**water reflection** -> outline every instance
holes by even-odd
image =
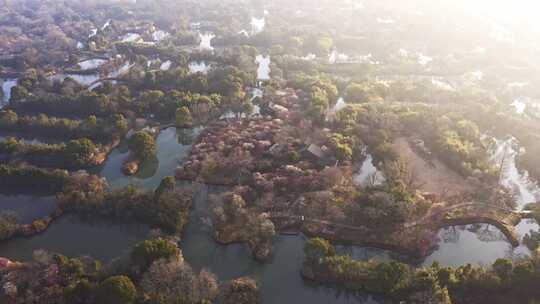
[[[0,243],[0,256],[19,261],[26,261],[31,259],[34,250],[43,249],[48,251],[61,253],[68,256],[81,256],[88,255],[106,262],[108,262],[117,257],[130,252],[135,244],[147,237],[150,230],[147,226],[133,223],[119,222],[118,220],[110,221],[102,219],[89,221],[73,215],[68,215],[62,217],[53,223],[44,233],[28,238],[19,238]]]
[[[195,138],[200,131],[200,128],[192,129],[178,129],[172,127],[161,131],[156,140],[157,148],[157,153],[156,158],[143,163],[138,173],[134,176],[127,177],[122,173],[121,168],[125,159],[128,157],[129,152],[125,145],[113,150],[105,164],[99,171],[99,175],[106,178],[112,188],[117,188],[132,184],[147,188],[156,188],[164,176],[173,176],[177,167],[188,154],[191,147],[191,141],[187,138]],[[189,140],[190,144],[186,144]]]
[[[441,229],[438,235],[439,240],[439,248],[435,251],[424,261],[423,265],[430,266],[435,260],[444,266],[451,266],[458,267],[469,263],[479,265],[484,265],[489,266],[499,258],[514,258],[529,254],[529,252],[520,246],[516,249],[509,243],[504,235],[494,226],[487,224],[474,224],[476,225],[454,226]]]
[[[3,92],[2,98],[2,102],[0,102],[0,108],[6,106],[9,102],[11,95],[11,89],[15,86],[17,85],[17,79],[2,79],[2,94]]]
[[[52,196],[47,196],[43,197],[32,195],[10,195],[0,194],[0,213],[8,213],[13,215],[17,218],[17,222],[21,224],[28,224],[35,220],[48,216],[53,213],[56,208],[56,199]]]
[[[226,190],[225,188],[209,187],[202,185],[197,185],[195,195],[195,206],[184,238],[181,243],[184,256],[189,263],[197,270],[205,268],[217,274],[221,281],[228,280],[243,276],[251,276],[259,282],[262,292],[263,302],[267,304],[298,303],[324,304],[329,303],[379,303],[370,296],[353,293],[348,293],[338,289],[311,283],[303,280],[300,274],[303,257],[303,247],[306,239],[301,235],[295,236],[279,236],[275,238],[273,258],[269,263],[263,264],[256,262],[245,245],[237,244],[225,246],[217,244],[210,236],[210,227],[205,224],[205,219],[208,215],[208,196],[212,193],[218,193]],[[357,257],[380,257],[380,251],[375,249],[367,249],[362,255],[358,253]],[[339,248],[345,252],[346,248]],[[358,252],[353,249],[352,253]],[[382,258],[386,258],[383,253]]]

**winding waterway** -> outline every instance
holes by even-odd
[[[315,304],[338,303],[382,303],[366,295],[348,293],[330,286],[323,286],[304,281],[300,275],[305,237],[301,235],[291,236],[276,236],[273,257],[269,263],[262,264],[255,261],[245,244],[235,244],[226,246],[217,244],[211,237],[210,228],[207,224],[209,195],[228,190],[222,187],[212,187],[196,184],[192,186],[195,193],[194,208],[181,245],[185,259],[197,270],[205,268],[217,274],[222,281],[244,276],[251,276],[258,280],[261,287],[264,303],[270,304],[287,303],[311,303]],[[113,223],[105,221],[89,222],[74,216],[66,216],[58,220],[43,234],[27,239],[18,239],[0,244],[0,256],[21,260],[30,259],[33,250],[42,248],[73,256],[89,254],[106,261],[126,253],[139,241],[147,237],[149,228],[139,224],[117,222]],[[443,265],[459,266],[468,263],[488,265],[500,257],[514,257],[527,253],[523,246],[513,249],[499,230],[486,224],[444,228],[439,233],[440,242],[438,248],[422,263],[429,266],[434,260]],[[161,131],[157,138],[158,153],[156,159],[143,165],[141,171],[134,177],[125,177],[121,171],[121,166],[128,153],[126,146],[121,146],[113,151],[105,164],[97,173],[106,178],[113,188],[121,187],[132,183],[148,189],[156,187],[163,177],[173,175],[176,168],[188,154],[193,140],[200,130],[185,130],[171,127]],[[379,249],[349,246],[338,246],[338,251],[360,260],[373,258],[385,260],[396,258],[392,253]],[[372,159],[366,159],[360,170],[361,174],[374,173]],[[513,182],[518,182],[512,172],[512,166],[508,165],[504,172]],[[520,200],[526,201],[530,200],[525,192],[520,192]],[[525,222],[519,225],[527,226]]]

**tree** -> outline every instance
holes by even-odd
[[[11,88],[11,94],[10,101],[13,102],[19,101],[23,100],[29,96],[30,94],[26,88],[23,86],[17,85]]]
[[[15,215],[8,213],[1,213],[0,216],[0,240],[4,240],[10,238],[17,229],[18,228],[17,219]]]
[[[321,238],[315,237],[317,238],[312,238],[305,243],[304,248],[304,252],[307,260],[311,262],[318,262],[322,258],[335,255],[335,250],[333,246],[326,240]]]
[[[347,87],[344,99],[348,103],[366,103],[380,101],[383,99],[374,91],[372,87],[367,84],[352,83]]]
[[[156,143],[154,138],[148,133],[144,131],[139,131],[134,134],[129,138],[128,143],[128,147],[131,152],[138,158],[142,160],[146,160],[156,155]]]
[[[175,178],[173,176],[169,176],[162,179],[159,186],[156,189],[154,193],[154,200],[158,200],[161,196],[164,193],[168,192],[172,192],[175,190],[176,182]]]
[[[315,122],[320,122],[324,121],[324,119],[329,108],[329,100],[327,95],[325,91],[319,88],[314,86],[311,90],[311,102],[307,109],[307,113],[308,117],[312,119]]]
[[[386,293],[392,292],[406,279],[407,275],[407,268],[404,264],[394,261],[392,261],[387,263],[385,262],[377,264],[373,270],[373,278],[379,287],[379,291]]]
[[[155,261],[159,259],[183,259],[180,250],[176,244],[161,238],[153,240],[146,240],[141,242],[137,244],[132,252],[131,257],[134,263],[142,268],[146,268]]]
[[[176,113],[176,126],[182,128],[188,128],[192,126],[193,124],[193,119],[190,111],[188,107],[184,106],[177,108]]]
[[[126,133],[128,131],[129,125],[128,127],[128,122],[123,115],[119,114],[115,114],[113,117],[114,127],[122,134]]]
[[[509,259],[497,259],[493,264],[493,269],[498,276],[502,279],[505,280],[509,279],[512,273],[513,268],[513,264],[511,260]]]
[[[159,259],[153,263],[144,274],[141,283],[142,290],[146,296],[156,303],[170,304],[185,303],[211,303],[216,297],[218,293],[218,284],[216,276],[204,270],[198,275],[194,273],[191,267],[182,260],[171,260]]]
[[[18,122],[18,117],[17,113],[11,110],[3,110],[1,111],[0,112],[0,126],[11,126]]]
[[[250,278],[245,277],[243,278],[236,279],[228,284],[224,293],[224,304],[257,304],[261,303],[259,289],[256,282]]]
[[[136,289],[132,281],[128,277],[124,276],[112,276],[103,281],[99,286],[98,295],[98,303],[105,304],[130,304],[135,302],[136,296]]]
[[[64,151],[66,159],[71,165],[86,165],[91,159],[95,154],[97,149],[93,142],[88,139],[84,138],[83,139],[71,140],[66,146]]]
[[[333,133],[328,139],[329,146],[334,153],[337,159],[342,161],[351,159],[353,155],[353,151],[350,143],[350,139],[338,133]]]
[[[461,120],[457,122],[456,126],[458,134],[463,138],[467,140],[472,142],[476,142],[480,137],[480,133],[478,125],[477,126],[474,122],[467,120]]]
[[[68,304],[79,304],[88,303],[89,300],[94,298],[96,294],[96,288],[95,284],[90,282],[86,279],[82,279],[77,282],[67,287],[64,293],[64,298]]]

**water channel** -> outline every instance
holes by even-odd
[[[299,274],[303,257],[304,236],[277,236],[274,243],[274,252],[272,260],[266,264],[256,263],[245,245],[239,244],[224,246],[215,243],[210,235],[210,227],[205,224],[208,216],[208,198],[210,194],[225,191],[227,189],[196,184],[192,186],[195,192],[195,206],[181,244],[184,256],[188,262],[197,270],[205,268],[217,274],[221,281],[247,275],[256,278],[262,287],[264,302],[268,304],[289,303],[382,303],[366,295],[347,293],[336,288],[312,284],[303,280]],[[147,237],[149,228],[139,224],[116,222],[112,223],[105,220],[89,221],[73,216],[65,216],[58,220],[44,233],[34,237],[17,239],[0,244],[0,255],[17,260],[28,260],[32,255],[32,251],[41,248],[74,256],[89,254],[105,261],[126,253],[139,241]],[[443,265],[459,266],[468,263],[488,265],[499,257],[515,257],[528,252],[522,246],[513,250],[500,231],[492,226],[482,224],[446,228],[441,230],[439,234],[441,241],[438,248],[425,260],[424,265],[429,265],[434,261],[438,261]],[[121,187],[132,183],[148,189],[156,187],[163,177],[173,175],[177,167],[188,154],[193,140],[201,129],[189,130],[168,128],[161,131],[157,139],[158,151],[156,159],[143,165],[141,172],[132,177],[126,177],[121,172],[121,166],[128,152],[125,146],[121,146],[113,151],[104,166],[96,172],[107,179],[113,188]],[[347,246],[338,248],[341,253],[349,254],[355,258],[363,260],[373,258],[387,260],[395,257],[390,253],[380,249]],[[366,170],[373,172],[374,167],[371,160],[371,166],[363,166],[359,171]],[[526,193],[520,193],[520,199],[529,200]],[[510,175],[512,170],[511,165],[505,172]]]

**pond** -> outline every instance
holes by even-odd
[[[1,108],[8,104],[11,96],[11,89],[15,86],[17,85],[17,79],[2,79],[2,99],[0,103],[0,108]]]
[[[264,55],[257,55],[255,61],[258,65],[257,74],[257,80],[270,80],[270,64],[271,62],[270,55],[262,56]]]
[[[81,70],[87,70],[99,68],[100,66],[106,62],[108,61],[106,60],[97,58],[95,59],[90,59],[79,62],[78,65]]]
[[[0,194],[0,213],[7,213],[15,216],[19,224],[28,224],[37,219],[45,217],[51,214],[55,211],[57,205],[55,196],[44,196],[44,197],[33,195],[12,195]]]
[[[134,184],[146,188],[154,188],[158,186],[164,176],[174,176],[176,168],[179,166],[183,158],[187,156],[190,150],[192,142],[196,137],[201,129],[179,129],[172,127],[161,131],[156,140],[157,148],[157,157],[142,164],[139,172],[134,176],[127,177],[122,173],[121,168],[129,152],[125,144],[112,151],[104,165],[96,173],[106,178],[112,188],[119,188],[130,184]]]
[[[212,66],[203,61],[199,61],[201,62],[190,62],[188,66],[189,70],[189,73],[193,73],[191,74],[197,73],[201,73],[206,74],[210,69],[211,67]]]
[[[334,50],[330,53],[328,61],[331,64],[347,62],[349,60],[349,56],[345,54],[340,53],[336,50]]]
[[[171,68],[172,64],[172,61],[168,60],[164,62],[160,65],[160,70],[163,71],[167,71]]]
[[[199,47],[202,50],[212,50],[214,49],[211,44],[211,40],[216,37],[215,36],[213,33],[207,33],[203,34],[199,33],[200,41],[201,39]]]
[[[523,245],[515,248],[508,242],[504,234],[494,226],[487,224],[473,224],[475,225],[455,226],[449,227],[439,230],[438,237],[440,240],[438,249],[425,259],[423,266],[429,266],[435,261],[439,262],[442,266],[452,266],[456,267],[470,263],[474,265],[480,265],[489,266],[499,258],[515,258],[530,254],[529,250]]]
[[[381,185],[385,182],[385,178],[383,172],[379,171],[375,166],[373,162],[373,158],[371,154],[367,154],[366,158],[362,163],[360,167],[357,171],[353,176],[353,182],[357,185],[362,187],[375,186]]]
[[[273,244],[274,248],[273,257],[269,263],[263,264],[256,262],[245,245],[239,244],[225,246],[217,244],[210,236],[210,227],[204,224],[204,220],[208,215],[207,210],[208,194],[217,193],[225,189],[198,185],[195,200],[196,204],[184,237],[181,243],[183,254],[187,262],[197,270],[207,269],[215,273],[221,281],[229,280],[242,276],[251,276],[258,281],[262,291],[263,303],[268,304],[295,303],[323,304],[330,303],[379,303],[372,298],[366,295],[347,293],[332,287],[317,285],[303,280],[300,274],[303,257],[303,247],[306,239],[301,235],[295,236],[277,236]],[[355,257],[364,259],[371,258],[388,259],[388,254],[381,250],[358,248],[350,251],[346,248],[338,248],[342,253],[351,252]]]
[[[160,42],[169,36],[170,36],[170,33],[167,32],[162,30],[157,30],[152,33],[152,38],[154,42]]]
[[[122,222],[115,220],[114,222],[106,220],[95,220],[89,221],[73,215],[67,215],[60,218],[52,224],[44,233],[28,238],[19,238],[0,243],[0,256],[13,260],[22,261],[31,260],[34,250],[43,249],[51,252],[55,252],[74,257],[79,256],[89,255],[104,262],[109,262],[113,259],[125,254],[128,254],[137,243],[147,238],[150,229],[146,226],[138,224]]]
[[[251,22],[251,35],[255,35],[260,33],[264,30],[266,22],[264,17],[260,18],[252,17]]]
[[[142,40],[141,35],[136,33],[127,33],[119,38],[121,42],[127,43],[132,42],[137,42],[141,40]]]
[[[117,77],[129,71],[132,65],[128,61],[108,74],[106,75],[100,75],[100,73],[96,73],[85,75],[87,74],[70,74],[60,73],[50,76],[49,79],[62,81],[69,77],[73,79],[82,85],[89,86],[89,89],[93,89],[100,84],[95,82],[101,78],[108,77]]]

